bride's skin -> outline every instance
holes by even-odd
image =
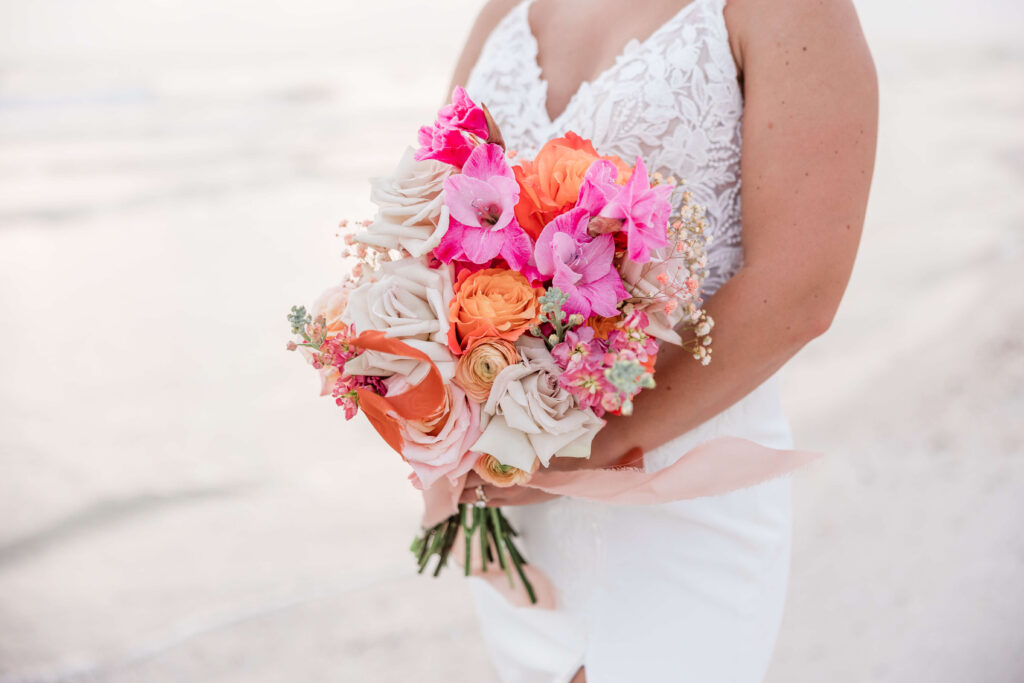
[[[705,368],[675,346],[662,345],[657,364],[655,388],[639,394],[631,418],[610,417],[607,426],[597,435],[590,460],[554,459],[558,470],[611,465],[634,447],[650,450],[686,432],[732,405],[766,380],[806,344],[829,328],[849,279],[861,232],[874,162],[877,126],[877,85],[874,67],[851,0],[729,0],[725,12],[733,55],[741,73],[745,100],[741,154],[744,267],[705,303],[716,324],[713,334],[714,361]],[[529,18],[539,45],[539,63],[548,82],[548,114],[559,115],[583,80],[591,80],[611,64],[630,38],[644,39],[688,3],[677,0],[535,0]],[[464,84],[489,32],[519,0],[492,0],[482,10],[456,68],[452,85]],[[490,505],[519,505],[544,501],[552,496],[526,488],[484,487]],[[474,502],[480,479],[471,473],[463,502]]]

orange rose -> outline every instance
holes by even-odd
[[[471,273],[465,270],[459,273],[450,305],[448,341],[450,350],[458,355],[478,340],[486,338],[499,338],[513,343],[525,331],[538,322],[540,312],[538,297],[544,290],[533,288],[522,273],[505,269],[490,268]]]
[[[525,483],[529,481],[533,474],[538,468],[540,463],[539,459],[535,460],[531,471],[526,471],[512,466],[504,465],[491,455],[484,454],[474,464],[473,469],[483,480],[489,484],[500,487],[508,487]]]
[[[482,339],[473,343],[457,362],[455,372],[455,380],[471,399],[479,403],[486,403],[495,379],[503,369],[520,361],[520,355],[512,343],[503,339]]]
[[[624,185],[632,173],[632,168],[617,156],[599,156],[590,141],[570,132],[563,137],[551,140],[543,146],[533,161],[525,161],[512,168],[520,188],[520,198],[515,208],[516,220],[532,238],[536,239],[547,223],[576,204],[585,174],[594,161],[600,159],[611,161],[619,170],[617,182]]]

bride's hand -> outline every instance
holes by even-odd
[[[624,425],[621,420],[612,420],[598,434],[593,441],[590,458],[552,458],[549,470],[556,471],[576,471],[627,466],[638,467],[642,466],[643,454],[639,448],[624,446],[622,439],[628,438],[628,434],[622,433]],[[459,502],[471,504],[479,502],[478,487],[482,489],[487,507],[502,507],[535,504],[558,497],[527,486],[498,487],[487,483],[474,472],[470,472]]]
[[[474,472],[470,472],[459,502],[469,504],[475,504],[479,502],[478,489],[483,489],[483,499],[488,507],[503,507],[535,504],[558,497],[536,489],[522,486],[499,487],[487,483]]]

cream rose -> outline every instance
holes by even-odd
[[[652,257],[651,262],[642,265],[624,258],[620,270],[620,274],[627,289],[636,306],[644,310],[649,320],[648,334],[660,340],[678,345],[682,345],[682,339],[675,328],[681,323],[684,315],[683,307],[679,306],[666,310],[664,292],[668,286],[659,281],[659,277],[668,278],[667,282],[674,283],[672,287],[680,287],[689,274],[685,267],[668,258],[667,250],[661,250]],[[654,304],[642,303],[654,299]]]
[[[404,249],[416,257],[424,255],[438,244],[448,225],[447,209],[443,205],[443,182],[454,170],[453,166],[432,160],[417,161],[414,157],[415,150],[408,147],[391,177],[372,179],[371,201],[380,207],[374,221],[365,232],[356,235],[355,240],[366,244],[391,249]]]
[[[380,331],[426,353],[437,366],[446,382],[454,375],[454,357],[447,348],[448,312],[453,293],[449,267],[430,268],[421,259],[403,259],[383,264],[380,270],[368,276],[367,280],[349,294],[348,301],[342,320],[353,327],[357,333],[373,330]],[[375,351],[367,351],[348,362],[344,370],[350,374],[389,376],[393,374],[410,375],[421,363],[415,359],[401,358]]]
[[[604,422],[590,411],[578,408],[572,395],[558,384],[558,377],[561,373],[542,340],[523,335],[516,345],[523,362],[505,368],[494,380],[487,403],[483,407],[481,418],[483,432],[471,450],[491,455],[503,465],[515,467],[528,472],[533,471],[537,458],[546,468],[552,457],[589,457],[591,441]]]

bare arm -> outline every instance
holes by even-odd
[[[633,418],[616,418],[598,437],[591,466],[607,464],[634,445],[649,451],[700,424],[738,401],[768,378],[808,342],[828,329],[847,285],[859,241],[874,163],[877,124],[877,85],[873,64],[850,0],[790,0],[784,3],[761,0],[743,0],[730,4],[745,83],[742,166],[744,267],[708,301],[707,308],[716,321],[713,363],[701,368],[677,348],[667,348],[659,360],[657,387],[638,396]]]

